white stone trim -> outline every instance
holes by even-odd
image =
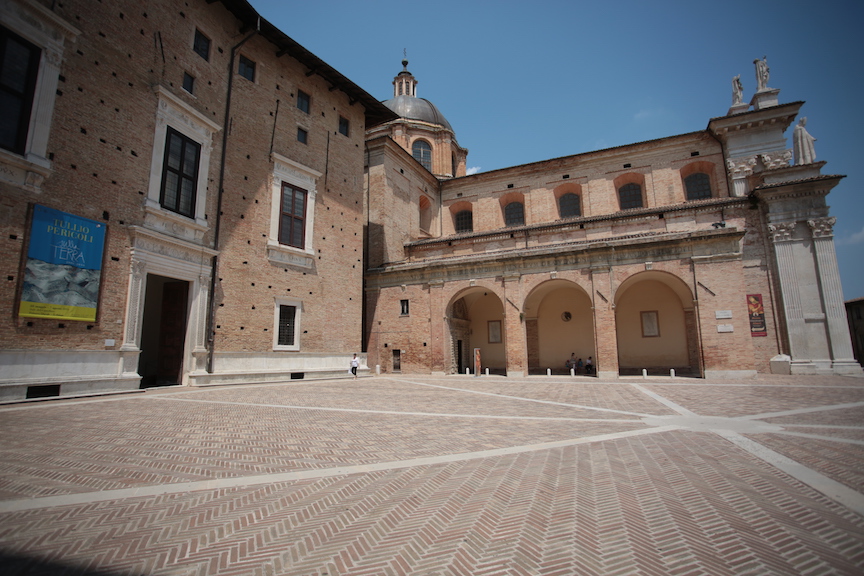
[[[47,170],[51,169],[51,163],[47,158],[47,150],[60,72],[66,40],[74,43],[80,31],[37,2],[12,1],[0,3],[0,21],[5,26],[41,49],[41,54],[33,100],[27,139],[23,158],[28,164],[22,181],[20,177],[21,166],[16,167],[8,175],[4,169],[7,163],[6,153],[0,157],[0,175],[23,188],[39,188]]]
[[[120,350],[128,355],[126,372],[137,372],[143,325],[143,317],[146,298],[146,284],[147,273],[189,282],[188,317],[183,358],[183,384],[187,383],[189,374],[206,371],[206,325],[210,278],[212,271],[212,257],[219,252],[188,242],[184,242],[142,227],[129,226],[132,244],[129,285],[125,324],[124,341]]]
[[[200,242],[208,229],[208,222],[205,217],[209,169],[213,145],[213,138],[222,128],[158,84],[154,89],[157,97],[157,106],[148,191],[145,203],[145,226],[181,239]],[[160,204],[160,198],[167,131],[168,126],[201,145],[196,195],[194,220],[164,209]]]
[[[274,301],[273,347],[273,351],[300,351],[301,331],[302,322],[303,302],[300,300],[290,298],[276,297]],[[280,305],[292,306],[296,307],[294,323],[295,327],[295,336],[293,345],[282,345],[278,344],[279,321]]]
[[[317,191],[317,181],[323,174],[274,152],[271,157],[273,162],[273,171],[271,185],[271,205],[270,232],[267,241],[267,255],[269,260],[276,265],[290,265],[305,268],[312,268],[314,264],[314,226]],[[283,182],[307,190],[304,249],[279,244],[279,228],[282,187]]]

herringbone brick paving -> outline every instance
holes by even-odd
[[[128,396],[0,407],[0,563],[7,574],[239,575],[522,574],[860,574],[864,569],[864,498],[862,450],[864,395],[864,381],[840,378],[765,377],[752,381],[722,382],[545,378],[389,377],[210,389],[166,389]],[[795,460],[807,473],[791,474],[776,464],[782,456]],[[752,440],[766,452],[747,449]]]

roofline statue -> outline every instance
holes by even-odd
[[[814,142],[817,140],[809,134],[805,127],[807,121],[807,117],[801,117],[798,123],[793,130],[793,143],[794,159],[795,165],[809,164],[815,162],[816,158]]]
[[[762,60],[757,59],[753,61],[756,69],[757,91],[769,90],[768,83],[770,70],[767,63],[767,56],[763,56]]]

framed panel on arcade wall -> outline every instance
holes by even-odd
[[[501,330],[501,320],[495,320],[493,321],[488,321],[488,343],[501,343],[502,339]]]

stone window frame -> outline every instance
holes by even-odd
[[[5,169],[0,172],[0,180],[30,191],[38,192],[44,179],[50,174],[52,163],[47,157],[47,146],[50,135],[53,112],[56,100],[63,56],[66,42],[74,42],[81,32],[49,9],[36,2],[0,2],[0,20],[7,29],[35,46],[41,51],[31,106],[25,147],[22,154],[0,148],[0,165]]]
[[[299,351],[301,347],[300,343],[302,332],[303,301],[297,299],[291,298],[275,297],[274,302],[273,346],[273,351]],[[291,306],[295,308],[294,325],[294,344],[279,344],[279,335],[281,306]]]
[[[273,165],[273,173],[271,179],[271,205],[270,228],[266,246],[267,256],[271,263],[282,266],[289,265],[307,269],[312,268],[314,261],[314,236],[315,210],[317,194],[317,181],[323,174],[277,153],[273,151],[271,158]],[[304,239],[303,249],[279,243],[279,234],[281,215],[282,182],[307,191]]]
[[[350,121],[345,117],[339,114],[338,125],[338,132],[346,137],[350,137]]]
[[[207,183],[214,137],[221,127],[174,95],[165,88],[157,85],[155,91],[157,98],[156,124],[153,141],[150,176],[147,196],[145,200],[145,212],[155,220],[162,221],[157,227],[175,228],[178,224],[190,231],[182,236],[191,236],[196,240],[200,240],[209,228],[206,216]],[[187,217],[163,208],[160,202],[164,169],[165,154],[169,127],[189,139],[200,144],[194,215]]]
[[[400,299],[400,316],[410,316],[410,299]]]

